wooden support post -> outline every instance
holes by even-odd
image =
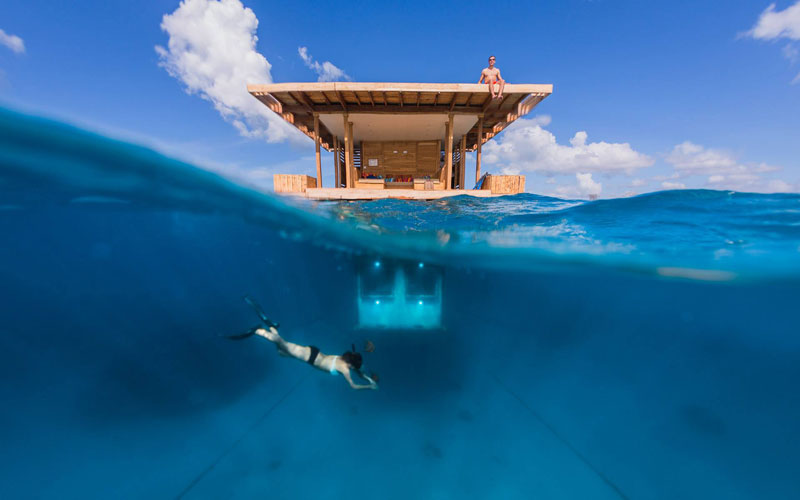
[[[340,172],[339,149],[339,145],[338,136],[334,135],[333,137],[334,149],[334,178],[335,182],[334,187],[339,189],[340,185]]]
[[[322,181],[321,158],[320,146],[319,123],[319,113],[313,113],[314,136],[315,142],[316,170],[317,168],[317,188],[323,188]]]
[[[483,132],[483,116],[479,117],[478,132],[477,144],[476,153],[476,174],[475,179],[476,185],[479,180],[481,176],[480,172],[481,170],[481,155]]]
[[[463,135],[461,139],[460,150],[459,180],[459,184],[461,189],[466,189],[465,184],[466,157],[466,135]]]
[[[350,153],[352,142],[350,135],[350,128],[348,120],[348,113],[343,114],[344,131],[344,144],[345,166],[345,187],[347,188],[351,187],[351,180],[352,172],[351,174],[352,158]]]
[[[446,162],[445,166],[446,170],[445,181],[445,189],[448,190],[452,188],[453,155],[453,123],[454,121],[452,112],[448,116],[447,133],[445,155]]]
[[[348,128],[350,144],[350,149],[349,153],[350,157],[350,165],[351,165],[349,174],[350,178],[350,182],[348,187],[353,188],[355,187],[356,178],[355,157],[354,150],[355,148],[354,139],[353,122],[348,122]]]

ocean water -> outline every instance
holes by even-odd
[[[800,321],[800,194],[765,195],[697,190],[660,192],[631,198],[584,202],[525,195],[489,199],[455,198],[434,202],[305,203],[261,193],[151,151],[50,121],[2,110],[0,122],[0,498],[379,498],[383,499],[548,498],[800,498]],[[277,322],[285,339],[337,354],[372,340],[376,351],[364,354],[366,366],[380,375],[379,391],[352,391],[343,380],[277,354],[273,345],[258,337],[233,342],[220,335],[244,332],[259,321],[241,298],[250,293]]]

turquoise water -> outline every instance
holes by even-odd
[[[461,197],[435,202],[304,203],[262,194],[143,148],[112,140],[51,121],[0,110],[0,396],[0,494],[4,498],[546,498],[793,498],[800,496],[800,395],[800,345],[797,310],[800,293],[800,194],[765,195],[701,190],[660,192],[631,198],[585,202],[526,195],[489,199]],[[283,337],[337,354],[371,339],[377,350],[364,354],[367,366],[380,374],[380,391],[351,391],[343,380],[281,356],[260,337],[234,342],[220,336],[246,330],[258,321],[241,297],[251,293],[280,325]],[[426,306],[441,303],[439,316],[414,317],[417,298]],[[403,310],[390,282],[397,269],[403,270]],[[376,317],[404,323],[402,328],[363,327]]]

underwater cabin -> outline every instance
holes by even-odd
[[[481,175],[481,147],[514,121],[528,113],[552,91],[552,84],[505,84],[503,99],[492,99],[487,84],[317,82],[308,83],[251,84],[247,87],[250,94],[314,141],[316,152],[316,176],[281,174],[274,174],[274,192],[294,194],[317,200],[346,200],[387,198],[434,199],[455,195],[492,196],[522,193],[525,189],[525,177],[520,175]],[[321,148],[333,153],[334,186],[327,188],[322,185]],[[475,178],[467,179],[466,153],[476,151]]]

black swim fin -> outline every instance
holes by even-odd
[[[268,318],[264,312],[258,304],[247,294],[244,299],[255,311],[263,323],[268,327],[274,327],[276,330],[279,329],[279,323],[274,322]]]
[[[242,340],[251,336],[255,334],[256,330],[260,328],[260,326],[255,326],[250,329],[244,333],[239,334],[227,335],[222,335],[226,338],[233,340]]]

